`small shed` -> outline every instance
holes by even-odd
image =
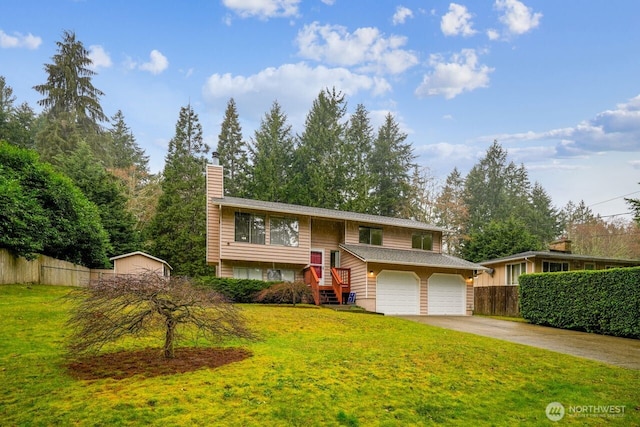
[[[170,272],[172,268],[166,261],[140,251],[130,253],[110,258],[114,266],[113,272],[117,275],[138,274],[154,272],[163,276],[164,277],[170,277]]]

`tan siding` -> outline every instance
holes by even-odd
[[[239,242],[235,242],[235,213],[238,209],[224,208],[222,211],[222,226],[220,256],[221,259],[232,260],[262,262],[269,262],[278,261],[293,264],[308,264],[309,256],[310,244],[309,217],[299,217],[299,247],[289,247],[269,244],[269,214],[265,215],[266,225],[265,245]],[[263,216],[264,212],[254,212]],[[251,211],[243,210],[243,212],[253,212]]]
[[[425,272],[416,272],[420,278],[420,315],[428,315],[428,279],[430,275]]]
[[[207,165],[207,177],[206,196],[207,200],[206,207],[206,260],[207,264],[218,264],[220,259],[220,222],[219,213],[220,209],[219,205],[213,204],[211,198],[223,198],[223,170],[221,166]]]
[[[136,274],[148,272],[153,272],[163,274],[164,264],[158,261],[149,258],[139,254],[138,254],[114,260],[114,268],[115,274]]]
[[[399,249],[412,249],[412,235],[416,232],[425,232],[422,230],[417,230],[395,227],[383,226],[383,247]],[[378,227],[377,225],[354,222],[347,222],[346,231],[347,234],[345,240],[347,244],[359,244],[359,226],[365,226]],[[433,236],[433,252],[441,252],[442,244],[442,236],[440,232],[431,232]]]
[[[466,313],[467,315],[471,315],[473,314],[474,306],[474,289],[473,282],[467,282],[466,306]]]

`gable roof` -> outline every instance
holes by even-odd
[[[133,252],[117,256],[111,257],[110,260],[113,261],[120,259],[137,255],[140,255],[159,262],[166,265],[171,269],[173,268],[165,261],[159,258],[153,256],[141,251],[136,251],[134,252]]]
[[[375,262],[391,264],[404,265],[445,268],[450,269],[483,270],[488,269],[481,265],[469,262],[465,260],[445,254],[421,250],[414,250],[394,249],[368,245],[340,244],[341,248],[365,262]]]
[[[620,264],[625,264],[640,265],[640,260],[624,259],[607,257],[573,254],[564,252],[544,251],[528,251],[504,257],[483,261],[478,264],[486,266],[505,262],[521,260],[525,258],[541,258],[558,260],[567,260],[603,262],[610,262]]]
[[[448,230],[429,224],[418,221],[352,212],[331,209],[311,207],[275,202],[262,201],[256,200],[232,197],[226,197],[222,198],[212,198],[212,202],[218,205],[238,208],[260,210],[281,213],[291,215],[302,215],[320,218],[355,221],[365,223],[432,231],[447,232]]]

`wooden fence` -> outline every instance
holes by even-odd
[[[87,285],[92,276],[106,270],[95,271],[79,265],[42,255],[33,260],[27,260],[23,258],[16,257],[7,250],[0,248],[0,285],[5,284],[15,284],[28,283],[52,285],[79,286]]]
[[[519,286],[484,286],[474,288],[474,314],[515,317],[520,317],[518,296]]]

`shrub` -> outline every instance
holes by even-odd
[[[267,282],[259,280],[212,277],[202,277],[198,279],[198,285],[212,289],[220,293],[233,302],[240,303],[253,303],[258,293],[273,284],[273,282]]]
[[[640,338],[640,285],[640,267],[594,271],[528,274],[520,277],[520,308],[522,316],[532,323],[618,336]]]
[[[294,305],[298,303],[309,304],[313,303],[313,296],[309,286],[301,282],[285,282],[275,284],[261,291],[256,297],[256,301],[262,303],[287,304],[292,304]]]

